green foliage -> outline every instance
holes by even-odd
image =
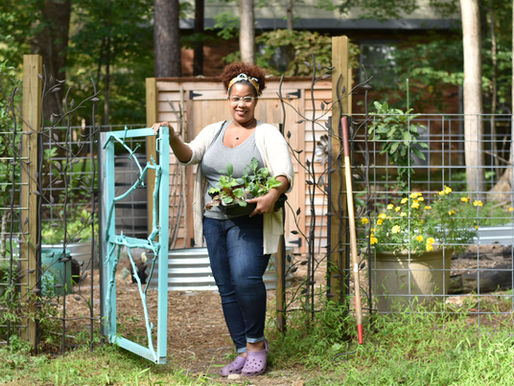
[[[320,368],[326,369],[331,367],[331,358],[341,351],[347,351],[349,344],[348,340],[353,330],[352,319],[347,308],[330,301],[322,301],[320,305],[320,311],[316,313],[313,320],[308,312],[300,311],[290,315],[287,322],[288,327],[286,334],[279,334],[276,329],[270,329],[268,335],[273,343],[272,356],[274,367],[287,367],[301,364],[310,369]]]
[[[12,174],[14,167],[16,176],[20,176],[19,165],[13,165],[11,161],[18,150],[20,143],[20,138],[13,138],[14,125],[14,121],[10,110],[11,98],[15,88],[18,84],[16,77],[15,69],[8,65],[6,61],[0,62],[0,132],[2,132],[0,143],[0,201],[6,205],[10,202],[10,191]],[[12,102],[16,103],[19,98],[15,98]]]
[[[73,86],[74,97],[79,100],[91,94],[92,88],[90,81],[92,76],[99,89],[106,87],[105,80],[106,65],[109,65],[110,79],[109,87],[110,107],[110,123],[145,122],[145,111],[144,107],[145,89],[144,78],[153,75],[153,54],[152,1],[148,0],[106,2],[101,0],[84,0],[73,4],[73,18],[76,28],[71,31],[68,59],[68,64],[75,71],[69,71],[69,85]],[[98,104],[98,115],[103,115],[103,104]],[[106,98],[104,93],[100,99]],[[89,119],[88,115],[81,117]]]
[[[413,162],[412,158],[413,154],[424,161],[425,157],[420,148],[428,149],[428,144],[419,141],[420,130],[424,128],[422,125],[417,125],[411,122],[419,116],[419,114],[411,114],[412,109],[405,111],[398,109],[390,108],[387,102],[381,103],[375,100],[374,105],[376,112],[369,114],[374,118],[369,127],[368,132],[371,140],[378,143],[381,148],[380,154],[387,154],[391,162],[398,167],[398,174],[397,178],[400,189],[407,187],[408,182],[414,173],[414,169],[411,166]]]
[[[209,28],[205,28],[206,31],[216,31],[216,35],[223,40],[227,40],[239,37],[239,25],[240,21],[238,17],[231,12],[222,12],[214,15],[214,26]]]
[[[23,54],[30,53],[32,40],[35,35],[40,29],[44,28],[44,21],[42,17],[40,8],[41,0],[2,0],[0,3],[0,57],[5,59],[16,68],[21,67]]]
[[[91,240],[92,234],[91,224],[92,220],[91,213],[85,209],[79,210],[75,210],[71,209],[66,217],[66,238],[68,243]],[[43,222],[41,232],[42,242],[46,244],[58,244],[63,242],[65,230],[64,227],[64,214],[62,210],[59,213],[59,220]],[[95,232],[98,232],[98,225],[95,221]]]
[[[293,30],[282,29],[263,33],[256,38],[256,42],[259,46],[258,64],[268,69],[275,75],[281,75],[282,73],[287,76],[300,75],[312,75],[312,69],[308,64],[312,62],[312,56],[316,56],[316,62],[323,67],[331,67],[331,37],[327,35],[322,35],[317,32]]]
[[[353,9],[358,9],[362,19],[363,18],[367,18],[381,20],[397,19],[402,17],[415,11],[419,8],[418,1],[414,0],[344,0],[335,4],[332,0],[322,0],[317,4],[321,8],[329,10],[339,10],[342,14],[346,14]]]
[[[257,58],[257,64],[266,69],[273,75],[298,76],[307,76],[312,75],[312,70],[311,65],[313,56],[315,56],[317,64],[322,67],[330,67],[332,58],[331,36],[318,33],[318,32],[282,29],[263,33],[256,38],[256,43],[258,44],[259,54]],[[358,48],[355,44],[350,44],[351,67],[358,68]]]
[[[226,175],[220,176],[217,186],[209,189],[209,193],[213,200],[206,206],[208,210],[215,206],[225,206],[238,205],[242,207],[248,206],[246,200],[252,198],[261,196],[267,193],[274,188],[280,186],[281,182],[274,177],[269,176],[269,171],[266,167],[259,168],[258,161],[256,158],[252,158],[251,163],[245,167],[242,178],[233,178],[233,164],[227,164]]]

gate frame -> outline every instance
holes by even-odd
[[[152,204],[157,201],[165,205],[152,205],[153,210],[152,230],[146,240],[115,234],[115,213],[114,202],[124,197],[140,184],[147,170],[153,168],[149,162],[133,186],[123,195],[115,197],[114,173],[114,141],[123,142],[127,138],[148,137],[156,136],[151,128],[125,130],[101,133],[100,138],[99,165],[101,165],[100,176],[101,195],[100,216],[100,240],[102,265],[101,276],[101,297],[102,333],[107,336],[110,342],[158,364],[165,364],[167,351],[168,282],[168,221],[169,209],[167,204],[169,195],[169,129],[163,127],[159,132],[159,136],[156,140],[159,157],[159,164],[154,166],[156,181],[151,186],[155,186],[152,197]],[[148,348],[119,335],[116,328],[116,285],[115,276],[118,260],[113,256],[117,246],[127,246],[144,248],[158,252],[158,300],[157,323],[157,349],[153,348],[152,330],[153,326],[149,321],[146,303],[146,292],[150,279],[143,293],[141,284],[137,278],[138,285],[147,324]],[[156,258],[154,253],[154,259],[151,269],[153,273]],[[153,241],[158,237],[158,241]]]

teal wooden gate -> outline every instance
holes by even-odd
[[[158,138],[150,128],[128,130],[100,133],[101,198],[101,233],[100,237],[102,270],[101,279],[102,333],[107,336],[110,342],[156,363],[163,365],[166,361],[167,346],[168,262],[168,226],[169,174],[169,128],[161,128]],[[117,315],[116,274],[122,249],[127,251],[128,258],[139,293],[146,330],[146,346],[128,339],[117,332]],[[126,236],[116,231],[115,222],[116,215],[115,204],[126,197],[144,183],[144,178],[150,168],[155,170],[155,188],[153,192],[153,224],[148,237],[143,239]],[[115,196],[115,146],[127,152],[131,161],[135,162],[139,171],[139,178],[123,193]],[[134,154],[138,148],[131,148],[130,141],[137,138],[141,139],[150,136],[156,138],[156,146],[158,153],[158,162],[152,159],[142,168]],[[151,257],[149,277],[144,285],[136,273],[137,269],[132,250],[135,248],[146,250]],[[156,320],[152,320],[147,303],[147,293],[156,262],[158,262],[158,307]]]

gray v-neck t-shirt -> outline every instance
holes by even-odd
[[[207,181],[207,189],[204,196],[205,203],[209,203],[212,199],[208,192],[211,187],[218,187],[217,182],[221,175],[226,175],[227,171],[227,165],[232,163],[233,169],[232,177],[237,178],[243,177],[244,170],[250,163],[253,158],[257,158],[260,168],[264,166],[262,158],[258,150],[255,139],[255,131],[244,141],[236,147],[230,148],[224,145],[223,141],[226,129],[230,123],[226,123],[204,154],[201,163],[201,170]],[[209,218],[220,219],[228,219],[248,215],[253,211],[254,207],[250,206],[244,207],[236,206],[227,208],[220,205],[209,210],[204,210],[204,216]]]

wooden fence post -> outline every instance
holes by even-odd
[[[151,127],[154,123],[158,121],[158,94],[156,78],[146,78],[145,87],[146,85],[146,121],[147,127]],[[150,233],[152,229],[153,217],[153,194],[155,183],[155,171],[151,168],[147,173],[147,225],[148,233]],[[157,161],[155,138],[151,137],[146,137],[146,151],[147,163],[152,158]]]
[[[343,303],[348,292],[345,284],[348,273],[344,271],[347,265],[346,241],[346,231],[343,220],[346,216],[346,209],[345,205],[346,199],[343,184],[341,145],[342,137],[340,127],[340,119],[341,115],[351,114],[351,70],[349,66],[349,40],[347,36],[332,37],[332,64],[334,68],[332,76],[332,99],[333,103],[330,140],[330,151],[331,157],[329,165],[330,190],[329,195],[329,239],[328,274],[328,291],[327,296],[332,300],[338,303]]]
[[[38,251],[40,251],[40,237],[38,227],[38,218],[40,214],[38,210],[38,189],[37,184],[38,162],[38,141],[41,125],[41,105],[42,83],[40,76],[42,72],[42,57],[38,55],[24,55],[23,72],[23,91],[22,114],[23,119],[21,185],[21,232],[20,249],[21,277],[21,295],[23,300],[28,300],[27,309],[29,316],[26,320],[26,326],[22,333],[23,338],[31,344],[33,350],[37,350],[37,321],[34,317],[37,310],[37,304],[34,295],[39,295],[38,288],[40,272],[38,266]]]

